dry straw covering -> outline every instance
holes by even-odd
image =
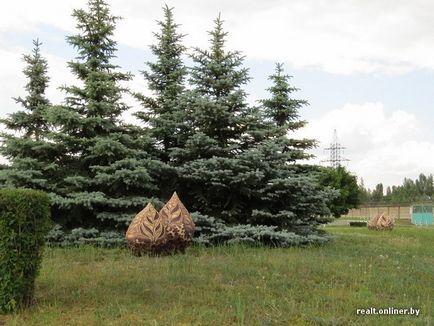
[[[163,253],[184,252],[186,247],[191,243],[194,235],[195,226],[190,214],[181,201],[175,191],[170,199],[158,213],[150,202],[141,212],[139,212],[132,221],[126,233],[126,237],[133,254],[140,256],[143,252],[157,254]]]
[[[373,217],[368,221],[368,228],[371,230],[392,230],[394,226],[394,219],[387,215],[383,213],[384,214],[380,214]]]

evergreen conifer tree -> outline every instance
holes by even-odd
[[[191,71],[191,83],[194,89],[190,92],[192,107],[191,118],[194,133],[189,137],[184,147],[173,151],[175,160],[179,160],[179,174],[181,191],[189,202],[189,206],[204,214],[219,218],[228,223],[239,224],[271,225],[296,231],[307,230],[320,223],[330,212],[327,207],[327,200],[331,197],[332,192],[320,186],[315,176],[304,172],[304,168],[293,163],[309,156],[305,151],[315,144],[314,140],[288,138],[286,134],[300,128],[306,123],[298,120],[298,109],[307,102],[289,98],[295,89],[287,84],[289,77],[284,75],[281,65],[277,66],[276,74],[271,77],[274,85],[270,89],[272,97],[264,102],[261,108],[250,108],[246,102],[246,94],[242,87],[249,81],[248,70],[242,67],[243,59],[239,52],[225,50],[225,38],[227,33],[223,31],[222,22],[219,16],[215,22],[215,28],[211,33],[211,45],[209,50],[196,49],[192,57],[195,64]]]
[[[250,189],[251,207],[251,216],[247,218],[247,223],[276,226],[295,232],[310,232],[317,225],[326,221],[330,211],[328,206],[331,199],[336,195],[336,192],[319,184],[318,176],[314,174],[313,169],[302,165],[300,161],[311,156],[306,151],[316,145],[313,139],[299,139],[293,138],[293,133],[302,127],[307,123],[299,119],[298,109],[307,104],[307,101],[294,99],[292,93],[299,90],[289,84],[290,76],[284,74],[282,64],[277,64],[275,73],[269,77],[273,85],[268,89],[271,98],[262,101],[260,111],[263,117],[263,125],[261,129],[266,131],[262,138],[257,144],[242,155],[243,161],[256,171],[259,176]]]
[[[189,80],[192,87],[184,97],[186,121],[189,126],[187,140],[183,145],[173,149],[171,153],[172,164],[177,167],[178,175],[178,189],[189,207],[202,213],[221,218],[228,222],[238,222],[240,214],[247,204],[246,200],[240,197],[241,191],[246,185],[246,179],[250,172],[248,168],[241,166],[237,156],[243,151],[246,144],[244,140],[247,134],[251,117],[249,108],[246,102],[246,94],[242,87],[249,81],[248,70],[242,66],[243,58],[238,51],[226,51],[225,44],[227,33],[223,31],[223,22],[219,16],[215,21],[215,28],[210,33],[210,48],[205,50],[196,48],[191,56],[194,64],[190,71],[191,76]]]
[[[23,72],[27,80],[25,88],[27,96],[15,98],[16,103],[22,106],[23,110],[13,113],[0,121],[12,133],[1,133],[2,145],[0,149],[0,153],[10,161],[10,168],[0,170],[0,178],[6,186],[34,188],[51,191],[57,168],[56,162],[52,160],[58,150],[56,145],[47,141],[47,134],[49,130],[49,126],[44,116],[45,112],[51,104],[44,94],[50,80],[47,74],[48,67],[46,59],[42,56],[40,51],[41,43],[35,39],[32,54],[24,55],[23,59],[26,64]]]
[[[185,115],[180,105],[185,88],[184,84],[187,72],[187,68],[184,65],[182,57],[186,50],[182,42],[184,35],[178,32],[179,25],[175,23],[173,15],[173,8],[169,8],[167,5],[163,7],[164,15],[164,20],[158,22],[161,29],[159,33],[154,33],[157,43],[150,46],[152,54],[156,57],[156,62],[147,62],[148,70],[142,72],[149,88],[153,93],[153,97],[136,94],[137,97],[142,103],[144,110],[136,113],[136,116],[150,126],[150,132],[155,144],[160,158],[166,163],[169,161],[169,154],[172,148],[179,147],[182,143],[182,139],[185,135],[183,125],[185,121]]]
[[[249,81],[248,69],[243,67],[244,58],[239,51],[229,51],[225,50],[227,33],[223,29],[223,22],[219,14],[215,22],[215,29],[209,32],[210,38],[210,48],[206,50],[197,47],[191,57],[195,65],[192,67],[190,82],[194,89],[194,128],[197,132],[196,139],[207,142],[215,143],[219,148],[218,152],[224,156],[232,156],[243,146],[240,142],[248,128],[249,118],[249,110],[246,100],[247,95],[243,88]],[[211,153],[201,153],[202,158],[214,154],[211,150]]]
[[[143,207],[152,195],[159,190],[154,181],[153,171],[158,168],[158,163],[146,151],[149,141],[139,128],[124,123],[121,119],[121,114],[129,108],[121,98],[128,90],[120,84],[131,79],[131,75],[120,71],[112,62],[116,51],[116,43],[113,38],[116,22],[119,18],[111,15],[108,5],[102,0],[88,0],[88,11],[82,9],[74,10],[73,16],[77,21],[77,27],[80,33],[67,38],[69,44],[79,52],[76,60],[69,62],[69,67],[81,84],[61,87],[66,94],[64,104],[49,111],[50,120],[57,128],[51,139],[64,147],[64,154],[60,159],[62,173],[65,177],[57,186],[53,199],[58,210],[54,217],[63,216],[68,226],[95,225],[103,227],[110,227],[130,221],[133,215],[139,208]]]
[[[268,78],[273,84],[267,89],[271,96],[271,98],[260,101],[262,105],[265,124],[268,130],[267,138],[277,140],[285,147],[282,149],[292,155],[287,157],[292,161],[309,158],[311,156],[305,151],[312,148],[316,145],[316,141],[311,139],[295,139],[291,138],[293,133],[306,125],[306,121],[300,120],[299,109],[304,106],[308,105],[308,101],[291,98],[292,94],[300,89],[290,85],[289,82],[292,77],[284,73],[283,64],[277,62],[275,72]]]

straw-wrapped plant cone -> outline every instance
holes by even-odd
[[[377,222],[380,216],[381,215],[376,215],[372,217],[371,217],[368,222],[367,224],[368,228],[368,229],[373,230],[377,229]]]
[[[394,226],[394,219],[383,213],[384,214],[378,215],[377,215],[369,220],[368,223],[368,228],[372,230],[392,230]]]
[[[145,208],[134,217],[126,233],[126,238],[134,255],[140,256],[143,252],[158,253],[164,250],[167,242],[166,236],[166,232],[163,220],[150,202]]]
[[[175,192],[170,199],[159,212],[160,216],[164,222],[167,239],[167,248],[171,251],[179,251],[184,252],[186,247],[191,243],[193,238],[195,227],[194,223],[190,214],[178,197],[177,193]]]

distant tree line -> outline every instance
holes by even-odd
[[[68,68],[80,83],[61,86],[65,99],[59,104],[54,104],[44,95],[49,83],[47,62],[41,53],[41,43],[35,40],[33,53],[24,56],[27,95],[14,99],[24,108],[0,120],[10,133],[2,132],[0,153],[10,161],[8,168],[0,170],[0,184],[7,187],[24,187],[44,190],[50,194],[55,222],[69,229],[80,227],[123,231],[134,215],[150,200],[158,207],[176,190],[200,225],[250,225],[259,231],[267,225],[267,232],[283,232],[305,236],[315,232],[318,225],[327,222],[330,215],[348,207],[334,200],[340,195],[354,196],[334,189],[340,184],[329,180],[316,168],[299,163],[310,156],[306,151],[316,145],[315,140],[293,138],[294,132],[306,125],[297,112],[308,102],[292,97],[298,89],[290,84],[290,76],[286,75],[282,64],[277,64],[270,78],[269,97],[252,106],[247,103],[244,87],[250,80],[248,69],[243,66],[244,56],[239,52],[225,49],[227,33],[223,28],[223,20],[218,16],[214,22],[214,29],[209,32],[209,47],[189,50],[183,45],[183,36],[174,20],[172,8],[166,7],[151,49],[155,61],[148,62],[142,74],[152,95],[131,92],[127,85],[133,75],[121,71],[113,62],[117,50],[113,35],[119,17],[113,16],[104,0],[89,0],[87,9],[74,10],[78,33],[67,37],[67,41],[77,52],[77,57],[68,62]],[[121,120],[122,114],[131,108],[122,101],[125,94],[132,94],[142,106],[134,115],[144,123],[139,126]],[[188,67],[182,59],[188,55],[194,64]],[[250,227],[247,241],[253,237]],[[229,234],[241,234],[239,228]]]
[[[370,190],[365,187],[363,183],[359,186],[360,196],[360,203],[376,203],[380,202],[393,203],[407,203],[428,201],[429,202],[433,200],[434,192],[434,181],[432,173],[428,175],[420,174],[418,178],[414,180],[406,177],[401,185],[384,188],[382,183],[377,184],[373,190]]]

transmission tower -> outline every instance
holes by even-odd
[[[342,162],[346,162],[350,160],[347,159],[342,157],[345,147],[341,146],[338,139],[336,129],[334,129],[333,139],[332,142],[328,148],[325,148],[325,150],[330,152],[330,155],[328,160],[324,160],[321,162],[327,162],[331,165],[329,166],[336,168],[340,166]]]

